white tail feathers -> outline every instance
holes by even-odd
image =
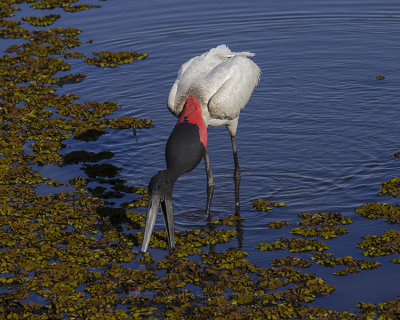
[[[250,52],[232,52],[229,47],[228,47],[224,44],[218,46],[217,47],[212,49],[205,54],[207,55],[209,54],[223,56],[229,58],[236,56],[243,56],[250,57],[255,56],[255,54]]]
[[[252,57],[256,55],[255,54],[250,52],[232,52],[232,54],[228,56],[230,57],[237,56],[237,55],[240,56]]]

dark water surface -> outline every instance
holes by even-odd
[[[84,101],[117,101],[122,107],[114,116],[136,116],[153,119],[156,127],[147,131],[139,131],[136,138],[129,129],[104,135],[95,143],[72,141],[65,150],[114,151],[113,164],[123,169],[118,176],[133,185],[145,187],[152,176],[165,166],[164,153],[165,143],[176,121],[166,108],[166,100],[181,64],[190,58],[224,42],[234,51],[251,51],[257,54],[253,59],[262,70],[261,81],[240,118],[237,138],[239,159],[242,170],[241,191],[241,215],[246,219],[243,224],[243,250],[249,252],[251,261],[266,267],[277,256],[287,256],[288,252],[259,252],[255,247],[261,242],[275,241],[279,236],[289,236],[289,228],[273,230],[266,227],[271,220],[289,220],[293,228],[300,212],[340,212],[353,218],[350,233],[327,242],[335,256],[351,255],[356,258],[364,258],[356,246],[365,234],[379,234],[390,229],[400,230],[399,226],[389,225],[382,220],[367,220],[354,213],[355,206],[372,201],[397,201],[376,196],[380,182],[400,174],[400,161],[390,154],[400,151],[399,139],[400,71],[400,4],[398,0],[380,1],[331,0],[281,1],[139,1],[122,0],[104,2],[100,9],[63,16],[55,25],[82,28],[81,41],[94,40],[92,44],[85,44],[80,51],[90,56],[93,51],[118,50],[145,52],[150,55],[147,59],[113,69],[97,69],[77,61],[73,71],[87,73],[87,78],[83,83],[65,86],[61,91],[77,93]],[[359,301],[378,303],[400,295],[400,266],[389,262],[394,256],[375,259],[383,264],[378,269],[344,277],[332,276],[333,269],[313,265],[308,271],[315,272],[337,288],[332,295],[317,299],[314,304],[333,308],[339,311],[354,311]],[[234,214],[233,162],[229,134],[225,128],[209,128],[209,153],[216,183],[212,209],[213,219]],[[181,178],[175,186],[174,201],[176,228],[182,230],[206,226],[207,220],[204,213],[206,198],[206,179],[203,162],[195,170]],[[286,207],[275,209],[267,213],[259,213],[251,208],[251,201],[258,198],[287,203]],[[54,172],[54,168],[47,168],[49,174],[64,181],[77,175],[71,169]],[[165,228],[160,215],[156,225],[157,231]],[[151,249],[154,256],[164,254],[161,250]],[[376,80],[377,75],[385,75],[385,81]]]

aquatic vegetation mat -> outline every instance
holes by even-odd
[[[115,53],[107,51],[103,51],[101,52],[97,52],[93,53],[98,57],[88,58],[86,60],[89,65],[95,65],[99,67],[115,67],[120,64],[124,64],[132,62],[134,60],[141,60],[146,58],[148,54],[144,54],[135,52],[126,52],[120,51]]]
[[[355,211],[364,217],[370,219],[386,218],[386,221],[391,224],[400,224],[400,205],[392,205],[388,203],[369,203],[371,204],[366,204],[358,206]]]
[[[400,224],[400,206],[397,204],[393,205],[389,203],[385,202],[386,203],[370,203],[361,205],[356,208],[355,212],[366,218],[371,219],[386,218],[386,221],[390,224]],[[381,182],[381,187],[378,192],[379,197],[380,196],[392,197],[396,198],[399,194],[400,186],[400,177],[394,177],[386,181]],[[399,157],[400,152],[393,155]]]
[[[396,177],[395,177],[393,178],[392,178],[388,181],[383,181],[381,184],[381,189],[379,190],[379,194],[383,196],[389,196],[396,197],[399,195],[400,187],[400,178]]]
[[[358,247],[362,249],[365,256],[375,256],[390,255],[396,253],[400,253],[400,231],[394,230],[389,230],[384,232],[381,236],[375,235],[369,235],[365,236],[363,241],[359,242]]]
[[[108,117],[121,107],[114,101],[87,101],[72,92],[60,94],[59,87],[81,82],[85,85],[86,74],[71,71],[71,59],[80,59],[90,65],[112,68],[146,58],[147,53],[99,51],[88,57],[74,50],[83,45],[79,38],[84,29],[52,27],[65,15],[102,6],[95,4],[87,4],[74,0],[7,0],[0,3],[0,38],[16,40],[0,58],[0,317],[8,319],[98,319],[174,318],[189,319],[369,319],[373,317],[394,318],[400,315],[400,299],[376,303],[360,302],[354,312],[339,312],[318,306],[318,298],[332,294],[335,287],[316,274],[306,272],[310,267],[333,268],[333,274],[343,276],[380,267],[380,262],[369,259],[358,259],[348,256],[336,257],[330,251],[329,242],[348,233],[352,219],[340,213],[300,213],[297,227],[289,230],[289,221],[274,220],[269,222],[267,231],[280,228],[283,236],[272,242],[262,242],[258,245],[259,255],[265,255],[267,262],[262,266],[252,263],[251,256],[240,247],[234,248],[241,240],[245,219],[237,214],[210,221],[207,227],[176,233],[177,248],[157,261],[150,255],[137,252],[143,238],[148,198],[147,189],[128,185],[120,176],[123,170],[111,163],[114,154],[108,150],[89,152],[85,150],[66,151],[69,144],[76,139],[94,143],[104,134],[127,129],[134,135],[143,134],[143,129],[154,126],[151,120],[132,117]],[[399,254],[399,231],[389,230],[380,235],[366,236],[357,245],[366,258]],[[357,208],[357,212],[368,218],[384,217],[391,223],[398,223],[398,206],[386,204],[369,204]],[[79,174],[65,183],[42,174],[42,167],[69,168],[74,165]],[[153,250],[167,250],[166,231],[155,232],[150,241]],[[382,184],[381,195],[398,196],[398,177]],[[286,205],[258,199],[252,203],[256,211],[268,211]],[[21,21],[15,21],[14,12],[27,3],[35,11],[35,15],[22,15]],[[297,254],[268,261],[268,251],[285,251]],[[129,195],[129,200],[117,206],[113,201]],[[399,257],[393,256],[392,263],[399,263]],[[48,13],[55,8],[58,14]]]
[[[252,205],[255,210],[264,212],[267,211],[272,210],[272,209],[277,207],[281,207],[285,206],[285,203],[276,203],[271,201],[267,201],[260,199],[258,199],[253,201]]]
[[[285,226],[291,225],[289,221],[282,221],[276,220],[278,221],[272,221],[268,223],[268,227],[274,229],[279,229]]]
[[[298,235],[305,237],[310,237],[317,236],[326,239],[330,239],[335,238],[338,236],[349,232],[349,230],[343,227],[339,227],[338,225],[347,225],[352,223],[352,219],[344,216],[340,213],[318,213],[314,214],[308,213],[302,213],[298,216],[304,219],[298,223],[301,227],[292,229],[290,232],[293,234]]]

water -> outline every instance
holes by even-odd
[[[148,59],[113,69],[98,69],[77,61],[74,71],[87,73],[87,78],[83,83],[65,86],[61,91],[78,93],[82,101],[117,101],[122,107],[114,116],[136,116],[153,119],[156,127],[148,131],[139,131],[136,138],[127,130],[104,135],[95,143],[72,141],[63,152],[84,149],[97,152],[105,150],[115,152],[113,164],[124,169],[118,175],[136,186],[145,186],[157,171],[165,167],[164,152],[165,143],[176,121],[166,108],[166,100],[181,64],[190,58],[224,42],[234,51],[251,51],[257,54],[253,59],[262,70],[261,81],[240,117],[238,133],[238,153],[242,171],[241,190],[241,214],[246,219],[243,224],[243,249],[250,253],[250,261],[266,266],[278,255],[254,249],[260,242],[275,241],[280,235],[287,236],[289,230],[269,230],[266,226],[270,220],[289,220],[294,226],[299,212],[338,211],[353,218],[350,233],[328,242],[336,256],[350,255],[362,259],[361,251],[355,247],[365,234],[380,234],[385,230],[400,228],[381,221],[368,221],[354,213],[355,206],[372,201],[394,201],[376,196],[380,182],[399,175],[400,161],[390,154],[400,151],[399,141],[400,129],[398,116],[400,71],[398,56],[400,44],[400,6],[397,0],[341,1],[241,1],[136,1],[102,2],[102,8],[64,16],[54,25],[82,28],[81,41],[94,40],[92,44],[86,44],[78,49],[89,56],[96,50],[127,50],[149,53]],[[398,265],[390,263],[390,258],[375,259],[383,264],[377,269],[343,277],[332,276],[333,269],[315,266],[310,268],[336,287],[336,291],[330,296],[318,299],[315,304],[333,308],[339,311],[355,311],[356,304],[361,301],[376,303],[398,297],[400,284]],[[233,162],[229,134],[225,128],[209,128],[209,153],[216,183],[212,207],[213,219],[234,214]],[[176,228],[182,230],[205,226],[206,179],[203,162],[195,170],[181,178],[175,186],[174,197]],[[251,201],[258,198],[287,203],[286,207],[273,210],[269,213],[259,213],[251,208]],[[161,217],[157,220],[156,229],[164,229]],[[375,80],[377,75],[385,75],[385,81]],[[70,172],[63,171],[65,181],[69,179]],[[52,174],[62,180],[59,170]]]

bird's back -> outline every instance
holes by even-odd
[[[206,121],[207,125],[220,125],[219,121],[229,120],[237,118],[241,110],[247,103],[255,87],[258,83],[260,75],[260,70],[256,64],[248,58],[255,55],[249,52],[233,52],[225,45],[220,45],[199,56],[193,58],[182,65],[177,78],[171,90],[168,100],[168,107],[171,112],[177,116],[181,113],[184,104],[187,98],[192,95],[198,100],[203,110],[203,116]]]

